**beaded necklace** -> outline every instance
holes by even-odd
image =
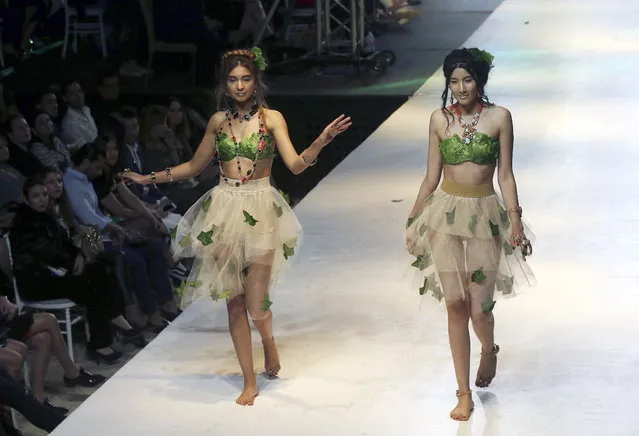
[[[470,144],[475,135],[477,131],[476,127],[479,121],[483,109],[483,105],[481,102],[479,105],[478,112],[474,114],[470,123],[471,124],[466,123],[462,118],[461,111],[459,104],[455,104],[455,111],[459,121],[460,125],[464,130],[462,136],[463,142],[466,144]]]
[[[228,126],[230,135],[234,144],[235,150],[236,160],[238,171],[241,177],[240,181],[235,181],[235,186],[238,187],[242,184],[244,184],[254,176],[256,167],[262,152],[266,147],[266,143],[264,137],[265,132],[263,118],[263,114],[261,110],[259,111],[258,120],[259,126],[258,130],[259,136],[257,153],[251,169],[247,171],[245,176],[242,176],[242,168],[239,153],[239,144],[233,132],[232,123],[232,119],[235,118],[230,110],[227,110],[226,115],[226,119]],[[224,174],[221,156],[218,150],[216,151],[221,178],[227,183],[229,183],[229,178]],[[222,130],[222,126],[219,127],[218,134],[221,134]]]

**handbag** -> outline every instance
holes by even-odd
[[[81,250],[86,260],[95,260],[100,253],[104,251],[104,246],[101,235],[96,226],[92,225],[87,226],[80,226],[76,234],[72,239],[75,246]]]

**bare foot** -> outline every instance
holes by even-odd
[[[500,349],[498,345],[495,344],[493,347],[493,351],[486,353],[482,352],[479,366],[476,379],[475,385],[478,387],[486,387],[490,385],[496,374],[497,362],[497,355]]]
[[[273,338],[272,338],[268,340],[262,340],[263,344],[265,359],[265,376],[268,378],[276,378],[281,368],[279,357],[275,342]]]
[[[469,391],[463,392],[457,391],[458,403],[456,407],[450,412],[450,417],[455,420],[460,421],[468,421],[472,412],[474,409],[474,404],[472,398],[472,393],[469,389]]]
[[[237,405],[250,406],[254,405],[254,400],[259,394],[256,386],[254,384],[247,386],[245,385],[244,389],[240,396],[236,400]]]

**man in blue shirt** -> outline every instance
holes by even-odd
[[[81,224],[98,226],[105,237],[105,250],[123,251],[133,286],[140,308],[157,332],[163,329],[171,321],[177,317],[177,306],[168,276],[168,270],[163,254],[162,242],[156,239],[146,239],[141,242],[134,242],[126,230],[113,222],[101,209],[91,180],[101,175],[105,160],[94,143],[89,143],[79,149],[72,157],[73,167],[68,169],[64,175],[64,184],[71,207],[76,217]],[[158,302],[162,310],[161,314],[157,307]],[[155,290],[155,296],[150,290]]]

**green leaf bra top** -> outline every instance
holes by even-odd
[[[477,132],[469,144],[465,144],[462,140],[459,135],[455,134],[441,141],[439,146],[443,163],[447,165],[457,165],[466,162],[472,162],[479,165],[496,164],[499,156],[500,148],[500,143],[498,138],[490,136],[484,133]]]
[[[238,151],[236,155],[234,140],[225,133],[218,134],[216,137],[216,144],[221,160],[225,162],[231,161],[237,156],[246,158],[255,161],[255,160],[270,159],[276,157],[273,138],[267,134],[262,135],[266,144],[262,152],[258,148],[259,146],[260,134],[257,131],[248,137],[241,140],[238,145]]]

